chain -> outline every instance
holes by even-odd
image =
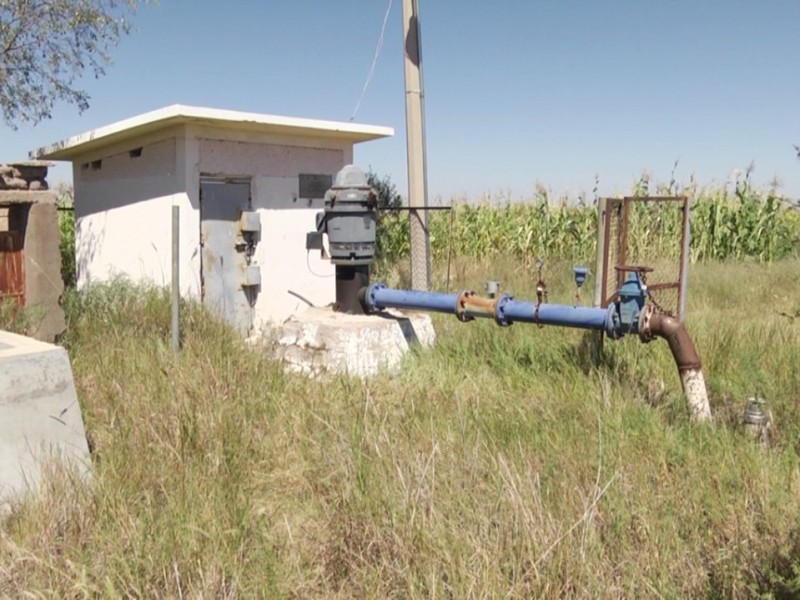
[[[534,312],[534,321],[540,329],[544,326],[539,323],[539,308],[542,303],[547,303],[548,299],[548,293],[546,284],[543,277],[543,272],[544,262],[541,258],[537,258],[536,262],[537,266],[539,280],[538,280],[536,289],[537,303]]]
[[[655,298],[651,292],[648,292],[648,296],[652,305],[661,313],[674,317],[672,312],[663,308]],[[638,271],[638,275],[643,285],[646,289],[647,284],[647,280],[646,273],[642,271]]]
[[[652,294],[648,294],[651,302],[656,309],[661,313],[674,317],[674,314],[670,311],[663,308],[656,300]]]

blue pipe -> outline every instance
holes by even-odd
[[[475,316],[493,317],[497,323],[504,326],[517,322],[523,322],[576,328],[608,331],[616,339],[622,333],[614,304],[607,309],[553,304],[542,304],[537,307],[536,303],[516,300],[511,295],[504,295],[496,300],[492,311],[470,310],[470,306],[459,306],[459,300],[463,294],[446,294],[421,291],[392,289],[381,283],[374,283],[366,290],[364,301],[367,312],[375,312],[388,308],[412,309],[454,314],[466,320]]]
[[[397,290],[386,287],[384,283],[375,283],[368,287],[365,299],[366,307],[370,313],[389,308],[400,308],[422,310],[445,313],[457,313],[458,294],[447,294],[410,290]]]
[[[597,308],[552,304],[542,304],[537,308],[536,303],[525,301],[519,301],[508,295],[503,295],[498,300],[496,312],[496,321],[502,325],[510,324],[516,322],[522,322],[597,330],[607,330],[609,311],[605,308]]]

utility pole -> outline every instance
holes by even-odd
[[[429,290],[431,283],[431,265],[428,220],[427,175],[425,149],[424,114],[424,96],[422,78],[422,62],[418,0],[402,0],[403,24],[407,151],[411,265],[411,288],[418,290]]]

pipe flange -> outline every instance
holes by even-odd
[[[385,289],[387,285],[381,282],[376,282],[368,286],[366,290],[362,304],[364,305],[365,311],[367,314],[380,312],[384,308],[376,306],[375,292],[381,289]]]
[[[608,307],[606,321],[606,333],[611,340],[618,340],[623,336],[617,303],[611,303]]]
[[[645,304],[640,312],[639,319],[639,338],[642,343],[648,343],[654,340],[655,336],[652,332],[651,326],[652,318],[656,311],[653,305]]]
[[[466,302],[469,297],[475,295],[474,291],[465,289],[458,293],[455,310],[455,315],[460,322],[468,322],[473,320],[474,318],[466,312]]]
[[[513,324],[505,317],[505,305],[509,302],[513,300],[513,296],[507,294],[503,294],[496,300],[495,309],[495,322],[500,326],[504,328]]]

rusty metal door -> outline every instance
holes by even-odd
[[[24,306],[25,300],[25,284],[23,243],[21,234],[17,231],[0,231],[0,300],[7,298],[14,298],[19,306]]]
[[[203,303],[215,313],[245,335],[251,331],[254,322],[253,307],[254,302],[253,289],[242,285],[242,275],[247,269],[247,246],[242,241],[240,217],[251,205],[249,180],[234,180],[202,179],[200,187],[201,251],[201,282]]]

